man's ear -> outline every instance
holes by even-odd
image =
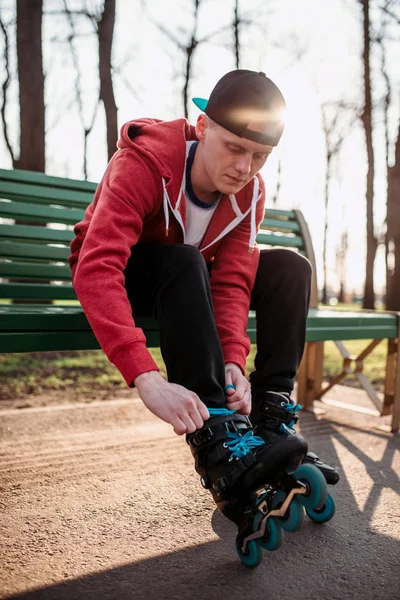
[[[209,126],[208,119],[206,115],[202,114],[198,117],[195,129],[196,133],[197,136],[200,141],[204,141],[206,133],[206,131]]]

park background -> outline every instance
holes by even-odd
[[[189,99],[193,96],[207,97],[220,76],[237,67],[263,71],[280,86],[287,101],[286,128],[282,141],[262,171],[267,186],[267,206],[301,209],[309,225],[317,260],[317,274],[322,304],[400,309],[400,253],[400,34],[400,3],[396,0],[229,0],[178,0],[167,3],[157,0],[0,0],[1,96],[0,163],[2,168],[23,168],[60,176],[99,181],[115,148],[119,128],[126,120],[146,116],[163,119],[186,117],[194,124],[199,112]],[[41,356],[17,355],[2,357],[0,364],[6,382],[1,395],[5,398],[67,388],[85,396],[104,394],[123,385],[120,377],[98,352],[48,355],[45,366]],[[379,382],[384,349],[375,351],[372,379]],[[324,374],[329,377],[329,360]]]

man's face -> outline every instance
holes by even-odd
[[[210,185],[210,191],[217,190],[225,194],[234,194],[240,191],[264,165],[274,147],[260,144],[234,134],[215,123],[210,122],[206,115],[201,115],[196,126],[196,132],[203,146],[201,154],[202,158],[202,165],[207,182],[207,186]]]

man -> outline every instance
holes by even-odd
[[[311,275],[310,262],[289,250],[259,251],[255,244],[256,233],[264,213],[265,190],[259,172],[283,133],[282,113],[286,104],[277,86],[262,73],[238,69],[225,75],[217,84],[208,100],[193,99],[202,112],[194,128],[184,119],[168,122],[144,119],[127,123],[122,129],[117,151],[111,161],[82,222],[76,225],[70,260],[74,286],[91,326],[110,361],[117,366],[129,386],[136,386],[145,405],[158,417],[171,424],[178,435],[186,434],[202,481],[230,519],[239,522],[241,517],[231,503],[238,494],[243,496],[271,480],[278,471],[295,468],[305,457],[308,444],[292,430],[298,408],[290,398],[294,378],[303,352]],[[134,316],[153,313],[158,318],[161,348],[169,379],[164,381],[146,346],[145,334],[135,326]],[[258,350],[250,386],[243,373],[250,346],[246,331],[249,307],[256,309]],[[318,465],[332,484],[339,478],[337,472],[314,457],[307,457]],[[248,415],[256,426],[255,436]]]

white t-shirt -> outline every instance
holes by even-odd
[[[197,142],[190,141],[186,143],[186,185],[185,189],[186,213],[185,243],[194,246],[198,248],[202,240],[222,195],[220,194],[213,204],[208,204],[200,201],[195,195],[192,188],[190,178],[190,170],[194,155],[190,150],[193,144],[197,144]]]

